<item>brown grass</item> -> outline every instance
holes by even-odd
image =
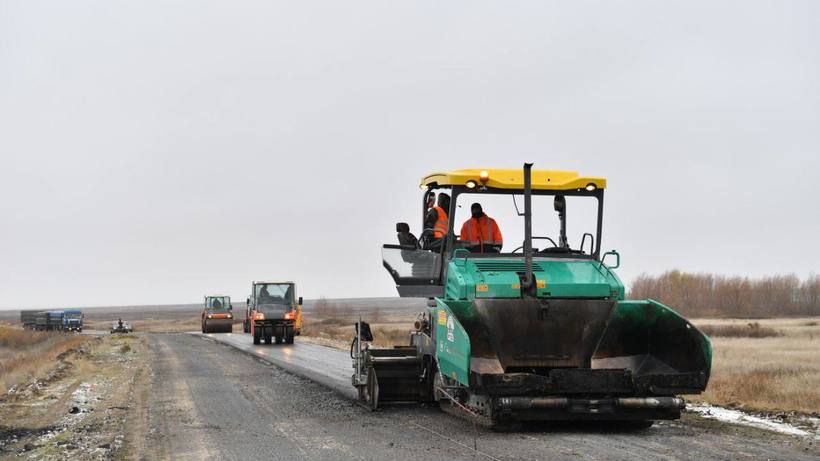
[[[350,307],[341,307],[330,301],[321,298],[316,304],[313,311],[304,315],[303,336],[348,343],[353,338],[355,330],[355,324],[359,317]],[[415,312],[404,314],[386,314],[380,309],[376,308],[362,315],[362,320],[370,323],[374,339],[373,344],[379,346],[390,346],[404,344],[408,344],[409,336],[415,317]]]
[[[201,328],[200,318],[197,312],[192,315],[170,316],[166,318],[148,318],[133,320],[130,318],[123,317],[123,321],[127,322],[133,327],[135,332],[177,332],[196,331]],[[90,321],[86,322],[87,328],[93,330],[109,331],[113,322],[104,320],[102,321]]]
[[[8,326],[0,326],[0,347],[5,347],[17,350],[28,348],[56,337],[60,333],[52,332],[41,332],[21,329]]]
[[[770,327],[763,326],[758,322],[752,322],[744,325],[726,324],[721,325],[707,324],[698,326],[699,329],[710,337],[747,337],[754,338],[775,337],[784,336],[783,332]]]
[[[407,345],[409,344],[411,328],[394,328],[379,326],[373,332],[375,345],[389,347],[397,345]]]
[[[712,377],[705,393],[691,399],[721,405],[737,407],[749,410],[774,411],[797,411],[805,413],[820,413],[820,368],[820,328],[816,319],[784,319],[760,320],[761,328],[768,328],[781,332],[780,336],[756,337],[712,337],[713,351]],[[708,319],[709,324],[719,327],[749,328],[746,321],[729,319]],[[695,320],[695,324],[702,328],[703,322]]]
[[[89,336],[48,332],[38,332],[23,330],[19,328],[6,326],[0,326],[0,369],[0,395],[5,395],[11,387],[47,375],[49,371],[56,367],[58,356],[70,350],[78,348],[93,338]]]

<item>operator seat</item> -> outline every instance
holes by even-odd
[[[411,246],[415,249],[419,249],[419,241],[410,231],[409,224],[401,222],[396,224],[396,228],[398,240],[400,245],[405,246]]]

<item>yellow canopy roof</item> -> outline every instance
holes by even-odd
[[[436,184],[440,186],[464,186],[470,181],[474,181],[479,185],[484,185],[490,188],[505,189],[524,189],[523,169],[480,169],[465,169],[432,173],[422,178],[420,186],[425,187]],[[606,189],[606,179],[601,177],[590,177],[580,176],[577,172],[569,171],[541,170],[532,170],[532,190],[574,190],[586,188],[590,183],[598,189]],[[486,181],[481,180],[482,171],[487,173]]]

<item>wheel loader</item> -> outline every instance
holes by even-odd
[[[428,298],[428,308],[419,315],[407,345],[390,348],[373,348],[369,324],[358,321],[351,349],[354,371],[352,378],[362,404],[373,409],[390,402],[438,402],[441,407],[495,427],[532,421],[579,420],[626,421],[645,428],[655,420],[678,419],[685,402],[678,395],[700,393],[705,389],[710,375],[712,351],[709,339],[676,311],[654,300],[625,300],[624,286],[615,271],[621,263],[617,251],[602,252],[605,179],[565,171],[533,170],[530,163],[519,169],[471,169],[429,174],[422,179],[422,216],[427,214],[431,194],[450,194],[447,234],[437,240],[440,229],[425,228],[416,239],[405,222],[397,224],[401,244],[382,246],[383,265],[391,275],[401,296]],[[502,245],[462,240],[457,225],[470,218],[470,202],[484,203],[487,214],[508,212],[509,219],[495,218],[505,233]]]
[[[228,333],[232,332],[233,326],[233,309],[230,297],[222,295],[210,295],[204,297],[203,308],[201,315],[201,329],[202,333]]]

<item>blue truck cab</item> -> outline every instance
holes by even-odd
[[[63,309],[62,327],[63,331],[71,331],[82,332],[84,320],[84,315],[82,311],[78,309]]]

